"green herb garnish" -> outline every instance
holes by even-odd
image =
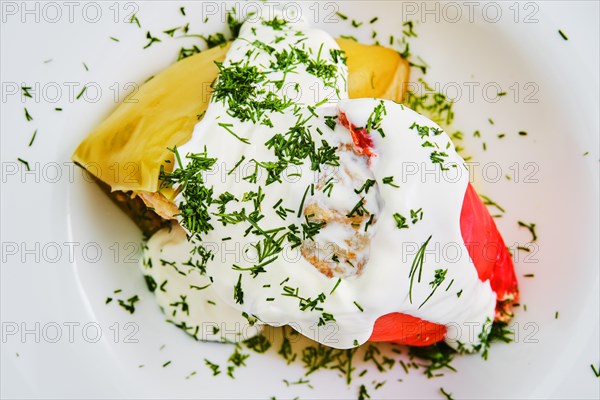
[[[26,107],[24,109],[25,117],[27,121],[32,121],[33,119],[33,118],[28,111]]]
[[[440,387],[440,391],[444,397],[448,400],[453,400],[452,394],[445,391],[443,387]]]
[[[18,161],[24,165],[27,171],[30,171],[31,170],[28,161],[25,160],[21,158],[17,158]]]
[[[213,376],[219,375],[221,373],[219,365],[213,363],[207,359],[205,358],[204,360],[206,365],[212,370]]]
[[[161,40],[159,38],[155,37],[154,38],[148,30],[146,36],[146,38],[150,41],[142,48],[145,49],[149,47],[154,43],[157,42],[161,42]]]
[[[518,221],[518,225],[521,227],[527,228],[531,234],[532,236],[532,240],[530,241],[535,242],[537,239],[537,235],[535,230],[536,224],[534,223],[527,224],[521,221]]]
[[[413,260],[409,274],[410,281],[409,292],[409,300],[412,305],[412,290],[414,279],[418,272],[418,278],[417,282],[421,282],[422,271],[423,267],[426,248],[428,244],[432,237],[432,234],[428,238],[419,249]]]
[[[33,143],[36,137],[37,133],[37,129],[36,129],[33,134],[29,142],[28,147],[32,147],[31,146]]]
[[[566,41],[568,41],[569,40],[565,33],[561,30],[559,28],[558,32],[561,37]]]
[[[407,218],[398,213],[394,213],[393,216],[394,219],[396,223],[397,228],[400,229],[407,229],[410,227],[406,224]]]
[[[441,269],[436,269],[434,275],[434,279],[428,284],[431,286],[433,290],[432,291],[427,298],[423,301],[419,307],[419,309],[431,298],[437,289],[442,284],[445,279],[446,274],[448,270],[448,269],[443,270]]]

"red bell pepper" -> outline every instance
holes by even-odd
[[[511,255],[506,246],[490,214],[470,183],[466,191],[461,212],[460,221],[461,233],[470,256],[478,273],[479,278],[482,282],[489,280],[492,290],[497,294],[497,300],[495,320],[507,322],[512,316],[512,304],[518,300],[519,295],[518,286]],[[414,346],[427,346],[444,339],[446,332],[446,326],[426,321],[410,315],[399,313],[390,313],[377,319],[369,341],[383,341]]]

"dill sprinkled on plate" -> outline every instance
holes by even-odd
[[[32,147],[31,146],[33,143],[36,137],[37,133],[37,129],[36,129],[33,134],[29,142],[28,147]]]
[[[493,324],[489,318],[484,325],[484,331],[479,334],[480,344],[474,346],[474,351],[481,351],[481,355],[484,360],[488,360],[489,349],[492,343],[497,342],[510,343],[515,340],[515,332],[510,328],[509,328],[507,323],[503,322],[493,322]]]
[[[394,221],[395,219],[396,227],[399,229],[408,229],[409,227],[407,223],[406,225],[407,218],[398,213],[394,213],[393,215]]]
[[[185,377],[186,380],[189,379],[197,374],[197,371],[192,371],[189,375]]]
[[[162,41],[158,38],[151,35],[150,31],[147,31],[146,38],[150,41],[142,48],[145,49],[149,47],[153,44],[157,42],[161,42]]]
[[[126,300],[119,299],[118,302],[119,305],[131,314],[135,313],[135,303],[136,303],[140,300],[138,296],[136,295],[133,296]]]
[[[569,40],[565,33],[561,30],[559,28],[558,32],[561,37],[566,41],[568,41]]]
[[[438,376],[438,371],[446,369],[455,372],[457,371],[451,364],[455,356],[458,352],[443,342],[439,342],[432,345],[424,347],[409,347],[409,353],[411,358],[416,357],[423,361],[419,366],[424,368],[424,374],[429,378],[433,378],[434,376]]]
[[[404,29],[403,32],[404,35],[410,37],[417,37],[417,34],[414,32],[413,27],[414,29],[414,22],[409,20],[410,21],[406,21],[403,23],[403,27],[405,27],[408,29]]]
[[[17,158],[18,161],[24,165],[27,171],[30,171],[31,170],[28,161],[25,160],[21,158]]]
[[[480,197],[483,201],[484,205],[489,206],[495,207],[497,209],[501,212],[504,213],[505,211],[506,210],[497,203],[487,196],[480,194],[479,195]]]
[[[27,121],[32,121],[33,119],[33,118],[28,111],[26,107],[25,106],[24,111],[25,117]]]
[[[358,40],[355,36],[349,35],[340,35],[340,38],[355,41],[353,42],[358,42]]]
[[[210,368],[213,374],[213,376],[216,376],[220,374],[221,373],[219,365],[216,364],[212,362],[205,358],[204,360],[206,365]]]
[[[359,400],[361,400],[370,399],[371,397],[368,392],[365,385],[363,384],[361,384],[359,388],[358,399]]]
[[[32,98],[32,96],[29,91],[33,87],[25,86],[21,86],[21,89],[24,97]]]
[[[310,381],[309,380],[305,380],[302,378],[301,378],[296,381],[290,382],[289,380],[285,379],[283,381],[288,387],[292,385],[301,385],[305,384],[310,388],[312,389],[313,387],[310,383]]]
[[[424,212],[423,214],[422,208],[420,208],[416,210],[412,210],[411,208],[410,212],[411,220],[412,224],[416,224],[419,221],[423,219]]]
[[[80,92],[76,97],[77,100],[81,98],[85,92],[87,88],[87,86],[84,86]]]
[[[518,226],[526,228],[530,232],[532,236],[532,240],[530,241],[535,242],[537,239],[537,235],[535,229],[536,225],[537,224],[533,223],[528,224],[522,221],[518,221]]]
[[[171,37],[174,37],[174,33],[178,30],[180,29],[180,27],[176,27],[167,30],[163,30],[163,33]]]
[[[222,34],[222,33],[218,32],[217,33],[208,35],[209,36],[200,36],[206,43],[208,49],[223,45],[228,41],[226,37]]]
[[[362,306],[358,303],[355,301],[353,302],[356,307],[362,312],[364,312],[364,310]]]
[[[133,13],[129,21],[129,23],[134,23],[139,27],[137,28],[141,28],[141,25],[139,20],[135,13]]]
[[[180,50],[177,61],[184,59],[193,55],[201,52],[201,49],[196,46],[197,45],[193,45],[191,48],[187,48],[183,47]]]
[[[227,374],[230,378],[235,379],[233,372],[238,368],[246,365],[245,360],[251,355],[245,354],[240,352],[240,345],[236,344],[233,352],[228,359]]]
[[[247,348],[256,352],[260,354],[265,353],[272,345],[271,341],[267,337],[262,334],[257,335],[244,341],[243,343]]]
[[[453,400],[452,394],[445,391],[443,387],[440,387],[440,391],[444,397],[448,400]]]
[[[409,65],[412,67],[418,68],[424,74],[428,73],[427,72],[427,68],[430,67],[419,57],[416,58],[419,60],[420,60],[421,64],[418,64],[412,61],[409,61]]]

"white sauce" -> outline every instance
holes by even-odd
[[[218,158],[216,167],[204,175],[205,186],[213,186],[216,196],[227,191],[240,200],[245,193],[262,186],[264,197],[261,203],[263,218],[258,223],[263,231],[305,222],[304,215],[298,216],[299,205],[317,204],[347,215],[364,195],[365,208],[377,216],[377,221],[368,228],[370,244],[356,256],[367,260],[361,273],[356,273],[347,265],[338,286],[338,276],[329,279],[286,241],[278,258],[254,277],[246,269],[256,265],[256,251],[251,245],[265,238],[253,233],[244,235],[250,225],[246,222],[224,226],[214,216],[210,221],[214,229],[202,236],[203,245],[214,252],[214,259],[208,262],[204,276],[197,268],[184,265],[196,243],[188,241],[183,229],[161,230],[149,240],[145,260],[152,259],[152,267],[144,263],[143,272],[152,277],[158,286],[166,280],[164,291],[156,288],[157,300],[171,321],[185,324],[188,332],[203,340],[245,340],[260,331],[260,324],[289,325],[312,339],[332,347],[349,348],[368,341],[377,318],[392,312],[406,313],[448,327],[447,341],[457,340],[466,345],[476,344],[486,319],[493,320],[496,297],[488,282],[481,283],[460,234],[460,213],[469,175],[446,133],[421,138],[413,124],[440,129],[435,123],[405,107],[390,101],[383,102],[386,112],[380,124],[385,136],[372,129],[375,156],[367,164],[366,157],[339,150],[353,144],[351,133],[338,122],[332,131],[324,118],[343,112],[354,126],[364,127],[379,101],[374,99],[347,100],[345,81],[347,70],[338,62],[338,72],[331,89],[300,65],[284,77],[280,71],[270,74],[271,81],[285,78],[282,90],[266,85],[279,96],[286,94],[303,107],[295,113],[308,118],[313,114],[305,107],[326,100],[327,104],[317,107],[307,125],[317,148],[323,139],[338,149],[341,165],[330,198],[317,188],[331,176],[332,169],[317,172],[310,169],[310,162],[287,169],[281,182],[265,185],[266,174],[263,169],[256,184],[243,179],[254,171],[253,160],[277,162],[277,158],[265,144],[274,134],[287,132],[298,121],[292,106],[283,112],[267,113],[274,128],[238,119],[227,114],[228,107],[221,102],[211,102],[204,118],[196,125],[192,139],[178,151],[182,155],[207,151],[209,157]],[[281,31],[257,22],[244,24],[239,37],[232,45],[223,66],[242,60],[268,71],[272,56],[251,43],[259,39],[279,52],[292,46],[303,48],[315,60],[321,46],[320,59],[333,63],[330,50],[338,48],[334,40],[322,31],[311,28],[303,21],[287,23]],[[324,246],[331,242],[343,246],[366,226],[363,220],[359,229],[333,222],[325,226],[313,239]],[[411,302],[409,273],[418,248],[430,237],[419,281],[414,277]],[[443,176],[440,164],[433,164],[429,156],[436,148],[422,146],[425,140],[446,153],[443,163],[451,169]],[[296,290],[299,297],[313,300],[323,294],[325,299],[313,308],[301,309],[298,297],[284,296],[284,290]],[[227,203],[227,211],[253,211],[252,201]],[[432,292],[435,270],[447,270],[445,278],[431,297],[420,307]],[[355,193],[368,178],[378,182],[366,195]],[[407,218],[408,229],[398,229],[393,213],[398,213]],[[281,207],[292,209],[284,221],[273,207],[282,198]],[[241,276],[243,303],[234,297],[234,289]],[[423,218],[411,223],[410,210],[423,209]],[[245,144],[218,124],[231,124],[235,134],[251,143]],[[319,326],[323,313],[332,315],[335,320]],[[252,327],[242,313],[258,318],[258,323]],[[185,296],[189,313],[182,311],[181,296]],[[399,188],[381,182],[391,176]],[[311,184],[315,184],[314,195],[306,194]],[[234,170],[243,155],[246,159]]]

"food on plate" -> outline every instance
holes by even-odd
[[[165,164],[165,160],[173,163],[173,153],[167,149],[184,144],[190,139],[194,126],[209,104],[212,84],[218,76],[218,69],[215,62],[222,62],[230,48],[228,44],[206,50],[177,62],[155,76],[140,87],[139,91],[125,101],[82,141],[72,156],[75,162],[84,167],[113,198],[136,222],[146,234],[154,233],[161,226],[161,219],[171,219],[177,211],[172,202],[173,192],[167,188],[158,192],[160,167],[172,168],[172,164]],[[406,91],[410,68],[407,61],[403,59],[393,50],[379,46],[364,45],[345,39],[336,39],[348,59],[348,90],[351,98],[368,97],[379,97],[401,102]]]
[[[443,128],[401,104],[409,76],[409,64],[393,50],[337,39],[301,20],[293,21],[280,16],[243,23],[238,38],[226,46],[211,49],[177,63],[141,86],[135,103],[124,103],[81,143],[72,159],[88,170],[148,235],[141,270],[168,318],[198,340],[241,341],[259,333],[264,325],[288,325],[315,341],[337,348],[352,348],[369,341],[385,341],[422,347],[442,340],[466,350],[478,349],[488,333],[491,321],[508,321],[519,295],[511,257],[488,211],[469,182],[468,169]]]

